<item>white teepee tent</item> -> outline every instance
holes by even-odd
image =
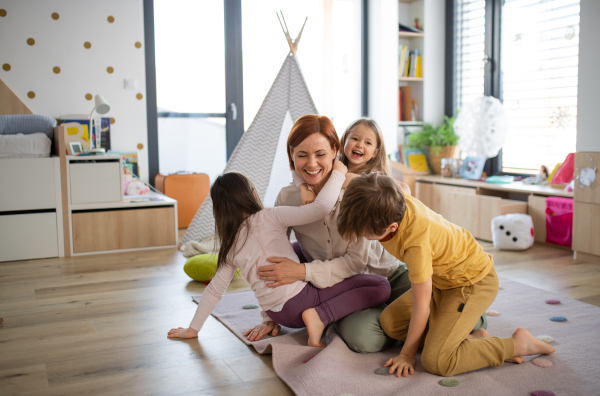
[[[231,172],[242,173],[252,181],[265,207],[273,206],[280,189],[292,181],[287,154],[287,139],[293,124],[300,116],[307,114],[318,114],[300,69],[295,52],[298,40],[290,45],[292,53],[287,56],[276,78],[253,121],[239,142],[227,164],[224,173]],[[182,239],[181,245],[191,241],[198,241],[215,234],[215,227],[210,194],[202,204]]]

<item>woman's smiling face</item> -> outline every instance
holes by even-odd
[[[294,163],[295,170],[310,186],[317,186],[326,181],[332,169],[333,162],[337,154],[326,137],[320,133],[313,133],[293,149],[292,155]]]

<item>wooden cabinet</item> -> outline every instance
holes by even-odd
[[[73,249],[75,253],[106,251],[176,245],[175,208],[172,206],[160,208],[144,208],[121,210],[112,210],[77,212],[72,214],[73,236]]]
[[[582,187],[576,179],[575,184],[574,221],[573,238],[573,250],[577,252],[596,256],[594,259],[600,260],[600,169],[596,169],[596,180],[589,186]],[[594,165],[590,162],[590,158],[595,163],[596,167],[600,167],[600,152],[578,152],[575,156],[575,176],[580,175],[581,170],[588,167],[593,169]]]
[[[527,203],[498,197],[478,194],[476,188],[435,183],[427,183],[422,181],[417,183],[417,192],[416,197],[431,209],[440,214],[447,220],[468,230],[475,238],[492,241],[491,221],[494,217],[511,213],[527,213]]]

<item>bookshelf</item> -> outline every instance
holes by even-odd
[[[445,54],[445,16],[446,0],[397,0],[398,23],[410,27],[415,27],[415,19],[419,18],[419,28],[423,32],[411,32],[398,29],[397,38],[399,52],[397,60],[398,65],[397,84],[399,91],[401,87],[410,87],[412,99],[417,100],[417,118],[409,121],[405,119],[401,121],[398,114],[397,121],[398,129],[397,140],[399,144],[403,143],[404,135],[420,128],[425,122],[437,125],[443,121],[445,88],[444,80]],[[402,56],[402,46],[406,46],[408,52],[416,50],[421,58],[421,77],[405,77],[400,72],[400,63]],[[400,104],[398,110],[400,114]]]

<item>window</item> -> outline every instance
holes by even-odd
[[[507,137],[500,155],[492,161],[492,172],[523,173],[537,173],[541,165],[546,165],[551,171],[557,163],[564,161],[568,153],[575,151],[577,106],[579,10],[579,0],[457,0],[454,12],[454,28],[455,44],[453,48],[455,73],[454,90],[452,100],[458,110],[473,99],[484,94],[497,97],[503,101],[508,120]]]
[[[540,1],[506,0],[502,12],[502,55],[503,101],[509,123],[509,128],[502,155],[503,170],[517,172],[537,171],[541,165],[546,165],[551,171],[557,163],[563,162],[569,152],[575,152],[577,106],[579,19],[579,0],[552,0]]]

